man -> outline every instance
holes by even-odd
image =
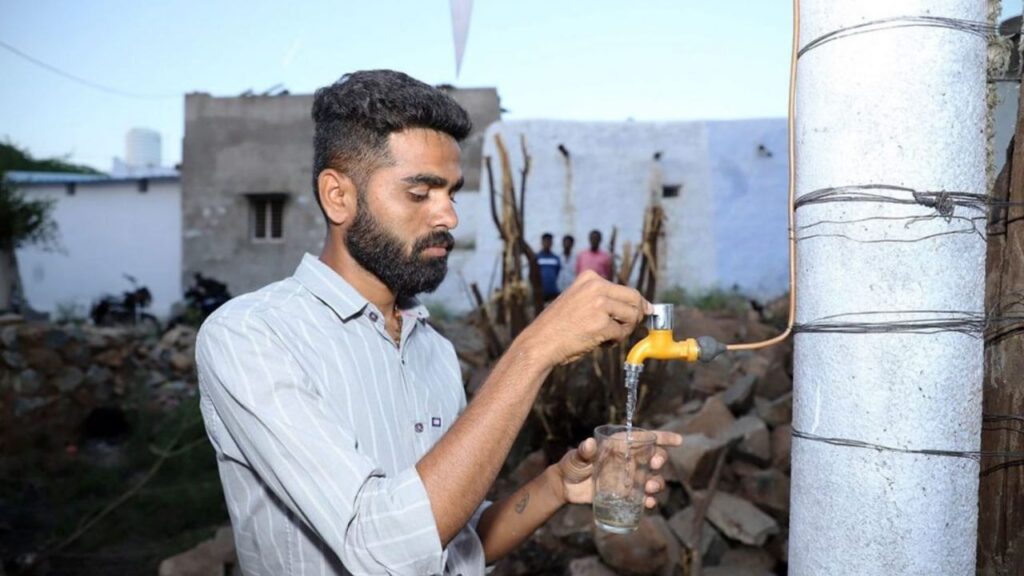
[[[610,280],[612,275],[612,260],[610,254],[600,249],[602,237],[601,232],[595,229],[589,233],[590,250],[581,252],[577,258],[575,269],[577,276],[588,270],[593,271],[606,280]]]
[[[563,263],[558,280],[558,287],[560,292],[565,290],[572,284],[575,279],[576,257],[572,252],[574,247],[575,240],[572,235],[567,234],[562,237],[562,244],[563,252],[562,259]]]
[[[306,255],[293,276],[225,304],[202,326],[196,345],[203,417],[216,453],[242,570],[246,575],[359,574],[482,574],[485,566],[516,546],[566,502],[590,502],[594,440],[589,439],[505,500],[490,505],[483,500],[549,371],[608,341],[626,338],[650,306],[636,292],[586,274],[523,331],[495,366],[471,403],[466,406],[455,349],[426,322],[427,312],[413,297],[436,288],[443,278],[457,220],[451,199],[462,183],[458,142],[471,131],[467,114],[444,93],[395,71],[356,72],[316,92],[313,105],[315,127],[314,190],[326,220],[326,239],[319,258]],[[655,476],[645,487],[649,495],[663,489],[663,480]],[[661,434],[661,443],[679,444],[679,435]],[[666,460],[663,449],[654,458],[658,466]]]
[[[539,269],[544,301],[549,302],[557,298],[561,291],[558,285],[558,279],[562,266],[561,262],[558,256],[552,252],[553,240],[553,235],[549,233],[543,233],[541,239],[541,250],[537,252],[536,257],[537,265]]]

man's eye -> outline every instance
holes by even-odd
[[[429,190],[423,189],[412,189],[408,191],[408,192],[414,202],[420,202],[426,200],[429,196]]]

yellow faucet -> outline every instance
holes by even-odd
[[[688,362],[709,361],[724,351],[725,347],[712,338],[705,336],[677,341],[673,341],[673,304],[654,304],[654,312],[647,317],[648,335],[633,346],[626,358],[626,367],[642,367],[645,360],[649,358],[663,360],[680,360]]]

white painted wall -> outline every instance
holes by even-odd
[[[523,162],[518,139],[525,134],[532,163],[526,194],[526,234],[531,245],[538,246],[542,232],[555,234],[557,249],[562,235],[569,232],[577,238],[576,250],[586,249],[588,232],[596,228],[603,232],[606,247],[613,226],[618,229],[617,251],[621,252],[624,241],[638,242],[652,189],[661,201],[668,218],[660,288],[681,286],[693,293],[736,285],[742,292],[768,299],[787,291],[786,126],[783,119],[702,122],[643,122],[597,123],[536,120],[499,122],[491,125],[486,134],[483,154],[494,158],[496,186],[501,187],[500,169],[493,136],[500,133],[510,152],[518,191],[518,172]],[[462,227],[472,217],[476,251],[452,259],[449,277],[435,295],[424,297],[427,302],[442,302],[451,309],[464,310],[468,306],[461,283],[477,282],[485,294],[501,276],[496,271],[501,247],[490,213],[486,174],[481,174],[482,191],[473,198],[471,206],[459,206]],[[683,185],[680,197],[661,199],[661,183]],[[571,151],[572,189],[567,191],[567,166],[558,144]],[[763,143],[771,156],[758,154],[758,145]],[[661,158],[656,162],[652,157],[660,150]]]
[[[58,225],[62,252],[46,252],[35,246],[25,247],[16,251],[26,298],[34,309],[55,313],[59,305],[76,305],[79,313],[87,313],[93,301],[105,293],[118,294],[131,287],[122,274],[130,274],[151,291],[154,300],[149,311],[159,316],[167,316],[173,303],[182,299],[181,272],[181,198],[179,181],[150,181],[147,192],[139,192],[136,180],[77,184],[75,195],[68,195],[64,184],[22,184],[18,186],[29,198],[49,198],[57,200],[53,215]]]

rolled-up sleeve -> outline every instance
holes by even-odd
[[[414,466],[388,478],[374,462],[356,450],[355,436],[347,423],[338,421],[325,407],[323,398],[274,332],[259,317],[233,318],[227,321],[215,316],[201,327],[196,350],[201,390],[214,414],[206,414],[208,432],[216,445],[237,447],[237,454],[219,450],[219,457],[235,458],[252,469],[282,503],[330,547],[350,572],[358,574],[441,574],[445,557],[426,490]]]

